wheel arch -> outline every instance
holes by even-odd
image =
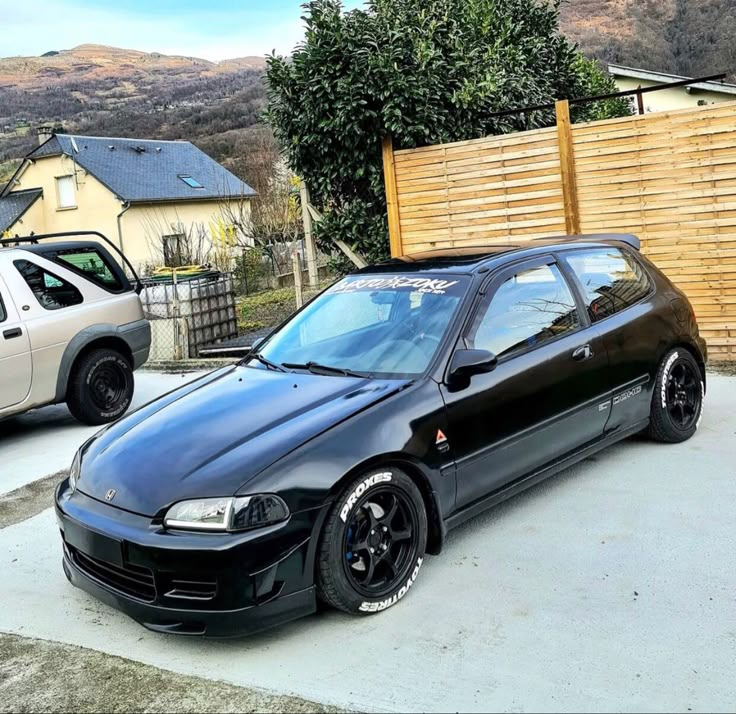
[[[439,555],[444,545],[446,530],[437,498],[429,477],[424,466],[405,454],[399,453],[390,453],[368,459],[358,464],[348,471],[330,490],[329,498],[332,502],[342,493],[349,484],[362,473],[379,468],[394,467],[401,470],[409,476],[418,488],[422,496],[427,514],[428,530],[427,553],[434,555]]]
[[[684,340],[676,344],[672,345],[671,349],[683,349],[689,352],[697,362],[703,383],[704,391],[707,386],[707,382],[706,365],[701,351],[694,345]]]
[[[84,330],[79,333],[70,341],[65,350],[59,366],[55,399],[56,403],[65,402],[69,381],[74,370],[81,359],[95,349],[110,349],[120,353],[133,367],[133,356],[130,346],[119,334],[115,326],[99,325]]]

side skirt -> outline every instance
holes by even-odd
[[[638,433],[647,427],[649,423],[648,418],[624,429],[617,430],[588,445],[568,456],[520,479],[467,506],[462,510],[446,519],[444,523],[448,531],[460,525],[468,520],[541,482],[580,461],[622,440]]]

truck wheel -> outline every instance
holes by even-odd
[[[406,595],[418,576],[425,554],[428,529],[426,512],[421,494],[411,478],[397,468],[380,468],[366,473],[350,484],[336,501],[324,527],[319,555],[318,592],[320,599],[333,607],[355,615],[368,615],[382,611],[396,604]]]
[[[109,423],[121,417],[130,406],[134,391],[134,379],[131,365],[120,353],[110,349],[96,349],[82,357],[75,365],[69,381],[67,393],[67,404],[74,417],[87,425],[100,425]]]
[[[663,360],[658,372],[652,399],[649,435],[653,440],[668,443],[678,443],[689,439],[697,429],[703,412],[704,385],[699,366],[688,350],[681,348],[676,348],[668,353]]]

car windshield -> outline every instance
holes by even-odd
[[[325,374],[356,374],[389,378],[403,378],[421,375],[427,369],[451,323],[469,283],[468,276],[405,275],[403,274],[348,276],[319,296],[258,348],[258,356],[248,360],[249,365],[265,369],[272,368],[302,369]]]

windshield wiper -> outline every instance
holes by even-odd
[[[369,377],[370,375],[343,368],[318,364],[312,360],[304,364],[294,363],[284,363],[283,366],[289,369],[304,369],[314,374],[327,375],[334,375],[364,378]]]
[[[248,359],[254,358],[257,360],[268,368],[276,371],[283,372],[288,371],[284,367],[273,362],[269,360],[262,355],[258,352],[252,352],[245,358]]]

